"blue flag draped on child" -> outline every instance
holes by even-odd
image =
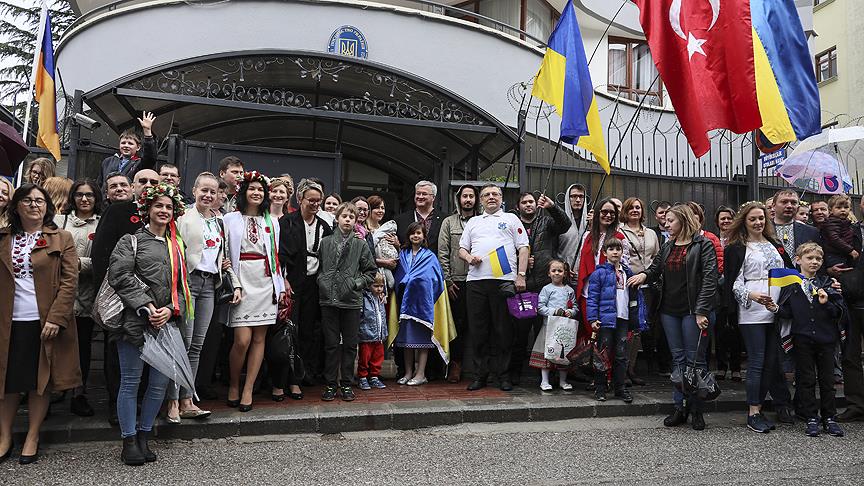
[[[389,332],[387,344],[388,349],[392,345],[398,333],[400,320],[412,320],[432,330],[432,340],[445,362],[449,363],[449,342],[456,337],[456,333],[442,270],[435,254],[424,247],[412,258],[411,249],[401,250],[399,257],[399,264],[394,273],[394,279],[396,283],[396,290],[389,300],[388,321]],[[401,291],[401,302],[396,298]]]
[[[769,287],[784,287],[795,284],[800,284],[804,281],[802,275],[797,271],[793,269],[779,268],[769,270]]]

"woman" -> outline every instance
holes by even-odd
[[[0,461],[10,458],[12,447],[12,427],[23,393],[28,393],[29,426],[19,459],[19,464],[31,464],[38,458],[40,428],[48,410],[50,392],[67,390],[81,385],[74,305],[78,273],[78,259],[72,237],[68,232],[57,229],[53,222],[54,213],[48,193],[39,186],[27,183],[15,191],[6,210],[10,226],[0,229],[0,308],[0,418]]]
[[[433,328],[452,323],[452,318],[447,322],[437,322],[434,318],[434,312],[421,313],[424,309],[429,310],[434,308],[437,289],[442,289],[444,285],[443,273],[436,255],[427,248],[427,232],[424,224],[420,222],[412,222],[407,229],[405,242],[400,253],[400,264],[395,273],[397,283],[396,292],[398,296],[399,312],[398,319],[391,319],[399,328],[390,330],[390,335],[395,337],[393,345],[404,350],[405,375],[396,382],[401,385],[417,386],[428,383],[425,373],[430,349],[438,348],[443,360],[449,363],[449,356],[444,350],[448,348],[447,343],[436,343],[433,337]]]
[[[602,243],[610,233],[623,242],[624,250],[621,262],[629,266],[629,246],[623,233],[618,230],[619,212],[618,208],[611,198],[601,200],[596,206],[598,211],[594,211],[590,230],[584,234],[579,257],[577,264],[578,270],[577,274],[578,278],[576,291],[580,310],[583,317],[583,330],[580,340],[587,339],[592,333],[591,325],[585,320],[586,310],[587,286],[588,279],[597,266],[606,262],[605,254],[601,251]]]
[[[372,247],[375,258],[376,264],[380,269],[395,270],[398,263],[398,258],[390,258],[382,257],[379,248],[379,241],[383,238],[392,246],[394,250],[399,248],[399,243],[398,238],[395,233],[395,223],[387,223],[393,226],[393,232],[391,233],[380,231],[386,212],[385,204],[383,198],[378,195],[372,195],[367,200],[369,210],[364,226],[372,236]],[[388,281],[388,289],[392,288],[392,277]]]
[[[82,386],[74,390],[71,402],[71,411],[76,415],[85,417],[94,415],[94,411],[87,400],[86,389],[90,366],[92,337],[95,325],[91,313],[97,290],[95,286],[90,256],[92,243],[99,220],[102,204],[101,192],[95,183],[86,179],[75,181],[72,186],[62,213],[54,217],[54,223],[61,229],[70,232],[73,238],[78,258],[78,284],[74,310],[77,324],[80,366],[82,374]]]
[[[278,220],[286,213],[285,210],[286,206],[290,200],[290,193],[286,182],[280,178],[275,178],[270,180],[269,195],[269,210],[272,220]]]
[[[47,178],[54,177],[56,172],[54,163],[50,158],[41,157],[33,160],[29,163],[25,172],[25,180],[29,183],[41,186]]]
[[[715,329],[717,337],[716,344],[716,358],[718,371],[715,376],[719,380],[726,380],[727,374],[731,372],[731,380],[738,382],[742,381],[741,372],[741,354],[743,347],[741,335],[738,329],[738,325],[734,318],[734,313],[730,314],[727,304],[728,299],[722,296],[723,286],[718,289],[721,293],[718,310]],[[725,206],[720,206],[715,213],[715,223],[719,230],[719,239],[721,246],[725,249],[731,236],[730,231],[735,215],[735,211]]]
[[[659,253],[660,244],[655,232],[644,226],[645,217],[644,204],[639,198],[631,197],[624,201],[620,217],[623,224],[620,229],[630,246],[630,256],[629,267],[634,274],[642,272],[650,266],[655,256]],[[635,371],[638,352],[642,344],[641,334],[638,330],[633,332],[633,337],[629,344],[629,354],[627,375],[630,381],[634,384],[642,386],[647,383],[637,376]],[[656,300],[656,295],[649,286],[643,284],[642,289],[645,300],[646,312],[653,314],[654,304]],[[655,322],[654,315],[649,315],[648,320],[650,324]]]
[[[155,461],[158,457],[150,450],[148,440],[156,417],[162,405],[170,379],[151,366],[139,416],[137,412],[138,390],[144,368],[141,352],[145,333],[157,333],[165,326],[180,327],[186,318],[192,318],[191,299],[188,287],[188,275],[184,259],[185,248],[176,228],[175,219],[183,214],[185,206],[180,192],[173,186],[161,183],[144,189],[137,201],[138,212],[146,226],[133,234],[127,234],[120,239],[111,255],[107,278],[124,305],[120,327],[111,333],[111,339],[116,342],[120,366],[120,387],[117,399],[117,411],[123,444],[121,459],[125,464],[132,466]]]
[[[294,179],[291,175],[286,173],[281,175],[280,178],[285,182],[288,193],[288,198],[285,204],[284,211],[285,214],[289,214],[298,210],[294,207],[292,203],[292,199],[294,195],[295,189]]]
[[[328,195],[325,199],[323,205],[323,210],[328,213],[335,214],[337,207],[342,204],[342,199],[339,194],[334,192]]]
[[[762,403],[773,381],[785,384],[779,364],[779,334],[775,328],[773,307],[780,288],[768,286],[769,270],[779,268],[794,268],[782,244],[776,238],[772,222],[764,205],[759,202],[751,202],[742,206],[729,228],[729,241],[725,250],[727,265],[725,271],[724,295],[731,320],[736,318],[748,356],[746,388],[748,407],[747,427],[757,433],[768,433],[775,426],[761,413]],[[782,408],[777,402],[783,399],[782,394],[772,390],[772,397],[778,409]]]
[[[14,187],[11,181],[5,177],[0,176],[0,228],[5,227],[7,223],[6,209],[9,203],[11,197],[14,192]]]
[[[678,204],[669,209],[666,215],[666,228],[670,236],[649,268],[629,279],[628,285],[641,285],[647,283],[659,282],[660,316],[673,360],[673,379],[681,376],[686,366],[693,365],[697,368],[707,370],[707,354],[709,318],[715,310],[718,275],[715,250],[712,243],[699,233],[699,222],[692,210],[686,205]],[[676,387],[672,394],[676,410],[663,420],[666,427],[673,427],[686,423],[689,413],[692,417],[691,427],[695,430],[703,430],[705,426],[701,402],[695,394],[687,396]]]
[[[369,207],[368,200],[362,196],[358,196],[351,201],[357,209],[357,219],[355,225],[355,233],[357,237],[366,241],[369,246],[370,250],[374,256],[375,251],[372,233],[368,230],[365,224],[369,216]]]
[[[380,227],[385,216],[386,210],[384,201],[382,197],[378,195],[372,195],[367,200],[368,208],[369,212],[365,221],[364,220],[364,225],[370,233],[375,231]]]
[[[195,318],[182,321],[179,326],[184,339],[193,376],[197,376],[202,348],[214,313],[216,291],[222,284],[223,275],[227,274],[234,290],[232,305],[241,300],[241,286],[233,271],[224,258],[226,248],[220,213],[213,208],[218,196],[218,178],[210,172],[204,172],[197,177],[193,186],[194,204],[176,222],[186,248],[185,258],[189,274],[189,286]],[[168,403],[166,417],[169,423],[180,423],[181,419],[202,419],[211,415],[211,411],[203,410],[193,403],[192,390],[182,389],[172,384],[168,390]]]
[[[257,171],[245,172],[237,194],[237,210],[223,217],[231,265],[235,270],[245,297],[231,309],[228,326],[234,328],[234,339],[229,358],[230,376],[227,405],[246,413],[252,409],[253,387],[262,363],[268,327],[276,323],[278,301],[283,298],[285,291],[285,282],[280,274],[277,254],[280,228],[278,223],[272,219],[267,208],[269,204],[269,180]],[[246,379],[241,391],[240,376],[246,362]]]
[[[691,201],[686,203],[697,218],[700,229],[699,234],[710,240],[714,246],[717,257],[718,269],[719,273],[722,275],[724,271],[724,249],[717,235],[704,229],[704,211],[701,205],[695,202]]]
[[[73,183],[71,180],[63,177],[49,177],[44,181],[42,185],[51,197],[55,210],[55,214],[61,212],[68,199],[69,194]]]

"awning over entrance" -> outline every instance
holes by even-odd
[[[448,179],[475,179],[486,167],[510,154],[517,143],[516,132],[451,91],[396,69],[364,60],[316,53],[295,53],[266,51],[222,54],[187,60],[128,76],[85,94],[85,103],[116,131],[135,126],[142,110],[151,111],[157,115],[156,132],[178,134],[188,140],[221,143],[336,152],[342,153],[346,161],[359,161],[408,181],[444,175]]]

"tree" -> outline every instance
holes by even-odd
[[[0,99],[7,108],[21,118],[24,116],[31,73],[33,56],[39,26],[41,3],[37,0],[18,0],[14,3],[4,0],[0,0],[0,59],[4,59],[0,66]],[[48,4],[52,22],[52,37],[55,48],[61,36],[76,18],[67,0],[53,0]]]

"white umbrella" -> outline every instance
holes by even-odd
[[[842,128],[833,128],[824,130],[820,133],[800,142],[790,154],[790,158],[803,153],[816,150],[821,148],[843,142],[855,141],[864,139],[864,127],[857,126]]]

